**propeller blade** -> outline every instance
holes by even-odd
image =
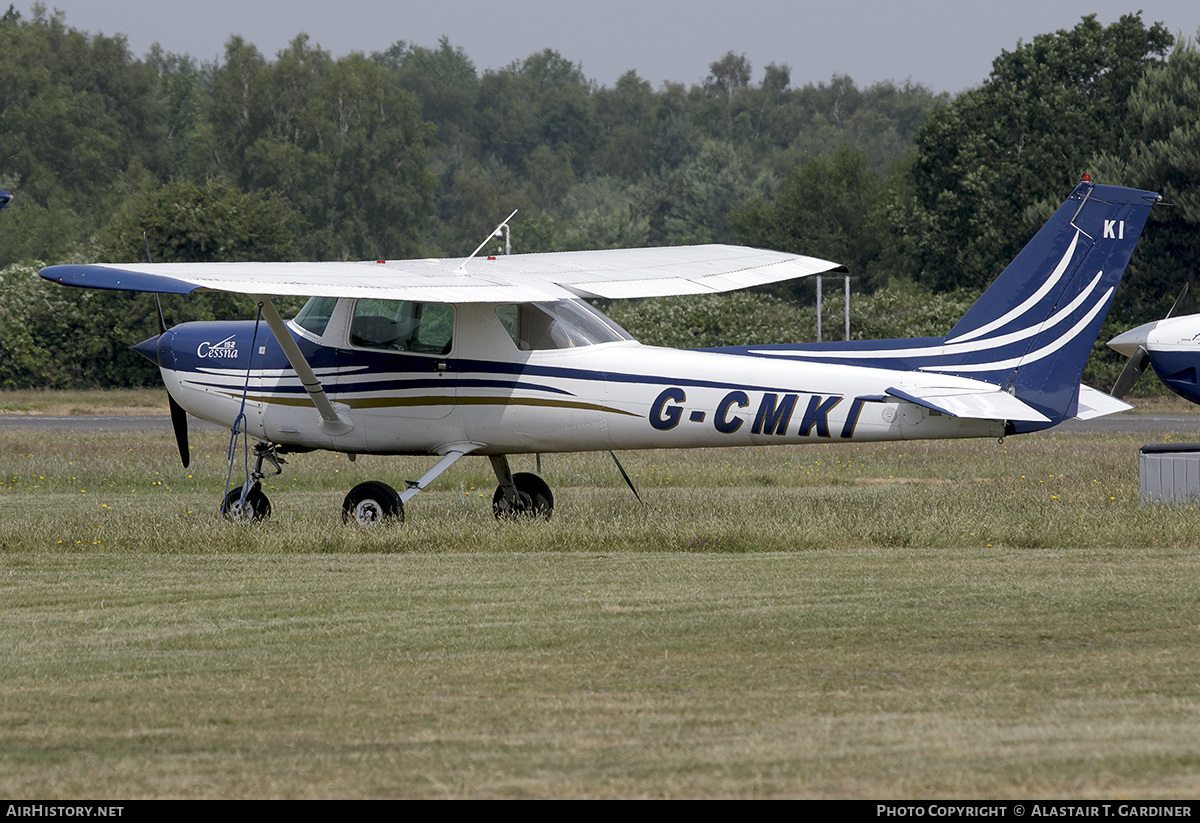
[[[188,468],[190,461],[186,412],[169,393],[168,395],[172,425],[176,438],[183,467]]]
[[[1149,362],[1149,354],[1144,346],[1139,346],[1129,359],[1109,394],[1119,399],[1123,398],[1133,386],[1144,371]]]

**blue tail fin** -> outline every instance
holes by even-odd
[[[970,377],[1001,386],[1057,423],[1075,415],[1080,376],[1151,208],[1159,196],[1152,192],[1083,183],[1075,190],[944,339],[940,358],[920,366],[924,370]]]
[[[1042,429],[1078,414],[1079,379],[1150,210],[1159,199],[1157,193],[1093,184],[1085,179],[945,337],[721,348],[731,353],[959,376],[979,380],[1010,392],[1050,421],[1033,424],[1014,423],[1014,431]]]

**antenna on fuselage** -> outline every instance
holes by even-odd
[[[492,233],[465,259],[455,271],[459,274],[467,274],[465,265],[479,253],[490,240],[501,237],[503,235],[506,239],[506,254],[510,253],[510,245],[507,234],[508,230],[507,224],[517,213],[519,209],[515,209],[512,213],[494,229]]]

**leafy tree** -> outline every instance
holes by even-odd
[[[243,188],[251,188],[251,168],[247,162],[247,152],[265,129],[262,112],[267,111],[266,91],[262,78],[268,65],[256,47],[235,36],[226,43],[223,62],[212,71],[208,119],[211,124],[210,173],[221,175],[235,182]]]
[[[592,86],[578,65],[567,60],[554,50],[547,49],[496,72],[486,71],[481,81],[477,125],[481,149],[484,154],[494,154],[518,174],[525,174],[525,161],[540,144],[556,150],[566,150],[579,171],[584,170],[582,163],[595,150],[597,129],[592,109]]]
[[[1160,23],[1146,29],[1139,14],[1125,16],[1106,28],[1088,15],[1073,29],[1039,36],[994,60],[992,72],[981,88],[967,92],[931,115],[918,134],[913,203],[899,229],[910,243],[923,279],[941,289],[958,285],[981,289],[1027,240],[1046,215],[1074,185],[1097,149],[1114,144],[1128,115],[1129,95],[1145,71],[1158,63],[1174,39]]]
[[[14,266],[0,273],[0,325],[0,385],[11,387],[45,386],[55,388],[150,385],[157,383],[157,369],[132,350],[131,346],[159,332],[153,298],[143,294],[57,287],[36,276],[38,266]],[[112,262],[139,262],[145,260],[146,234],[155,262],[193,262],[296,259],[296,218],[285,204],[259,194],[246,194],[216,180],[200,185],[178,178],[159,188],[148,175],[142,175],[143,189],[130,194],[124,206],[98,234],[94,259]],[[163,307],[171,322],[254,315],[249,299],[236,295],[209,293],[185,297],[163,296]]]
[[[642,343],[683,348],[799,342],[815,339],[816,313],[809,297],[802,303],[758,291],[744,291],[713,295],[658,298],[615,302],[605,311]],[[851,339],[885,339],[945,335],[978,297],[963,290],[934,294],[910,282],[894,281],[870,295],[854,294],[851,303]],[[840,288],[826,291],[822,313],[825,329],[841,325],[844,299]]]
[[[152,305],[145,295],[57,287],[38,277],[36,265],[14,265],[0,271],[0,315],[10,321],[0,324],[0,386],[7,388],[70,388],[145,385],[157,379],[157,369],[127,347],[155,333],[145,322],[146,311],[137,305],[139,301]]]
[[[452,184],[445,218],[438,223],[435,248],[447,256],[465,256],[473,251],[513,209],[518,209],[523,220],[540,212],[526,194],[519,190],[516,176],[496,160],[485,166],[472,162],[465,162],[452,172]]]
[[[158,381],[157,370],[129,347],[159,332],[153,298],[143,294],[57,287],[36,276],[39,266],[17,265],[0,272],[0,371],[0,386],[50,388],[151,385]],[[214,181],[202,186],[178,179],[158,189],[145,175],[141,176],[146,189],[132,194],[124,207],[99,234],[96,259],[117,262],[143,261],[146,253],[141,231],[147,232],[156,262],[189,262],[294,258],[294,219],[286,208],[259,195],[247,195]],[[165,312],[172,321],[254,315],[249,300],[241,296],[213,293],[185,297],[163,296]]]
[[[651,148],[657,124],[656,114],[659,104],[649,84],[630,70],[620,77],[613,89],[604,88],[597,90],[594,96],[596,117],[603,139],[594,162],[595,170],[602,174],[615,175],[628,180],[635,180],[655,170],[651,157]]]
[[[145,60],[157,75],[156,98],[164,118],[164,146],[168,154],[168,164],[173,174],[201,173],[207,160],[204,154],[205,147],[211,144],[211,129],[208,125],[205,110],[207,100],[206,77],[191,57],[163,51],[159,44],[155,42]]]
[[[723,294],[654,298],[630,301],[616,301],[606,309],[607,314],[643,344],[683,348],[692,348],[804,341],[815,337],[815,313],[814,309],[800,310],[790,302],[770,295],[751,292],[732,292]]]
[[[732,219],[741,241],[753,246],[821,257],[847,265],[855,275],[864,275],[880,255],[883,243],[877,211],[883,182],[860,149],[844,145],[829,161],[813,158],[793,170],[785,179],[774,202],[759,199]]]
[[[702,141],[685,106],[685,92],[680,84],[667,84],[662,95],[660,105],[656,113],[656,122],[651,144],[650,167],[652,171],[670,171],[679,167],[699,151]]]
[[[599,178],[574,187],[565,199],[562,210],[563,218],[555,250],[568,250],[641,247],[647,245],[649,237],[649,221],[638,201],[637,187],[628,186],[610,178]]]
[[[72,244],[94,229],[112,203],[107,198],[112,184],[135,160],[158,175],[166,170],[161,111],[154,93],[155,74],[146,64],[133,60],[123,39],[87,34],[68,27],[61,12],[50,15],[37,3],[28,22],[10,8],[0,21],[0,86],[0,164],[6,185],[19,192],[12,221],[0,235],[0,266],[17,259],[55,259],[65,256]]]
[[[226,184],[211,180],[202,185],[177,178],[160,188],[144,192],[102,229],[97,238],[97,259],[107,262],[139,262],[145,260],[148,241],[155,262],[225,262],[293,260],[297,258],[295,235],[297,219],[289,207],[276,198],[269,198],[257,193],[245,194]]]
[[[356,53],[336,61],[301,34],[270,64],[235,37],[227,47],[225,65],[215,71],[213,108],[221,167],[246,190],[275,191],[289,201],[306,225],[300,244],[304,257],[331,259],[419,256],[422,248],[421,236],[431,212],[434,180],[426,162],[433,129],[421,120],[415,98],[398,87],[386,68]]]
[[[752,73],[751,65],[743,53],[739,55],[729,51],[723,58],[710,64],[710,72],[704,84],[705,94],[722,99],[730,106],[735,95],[749,85]]]
[[[400,87],[412,93],[420,103],[423,119],[436,125],[439,140],[444,143],[454,143],[464,140],[474,129],[474,115],[480,92],[480,81],[474,65],[461,48],[452,46],[447,37],[441,37],[436,51],[399,41],[383,52],[372,55],[372,59],[393,73]]]
[[[696,157],[680,169],[664,178],[665,186],[655,186],[666,209],[664,223],[667,244],[694,242],[732,243],[736,241],[736,232],[730,216],[756,198],[763,198],[770,189],[770,181],[755,173],[755,169],[738,153],[732,143],[712,140],[705,142]]]
[[[1163,203],[1154,208],[1118,295],[1113,314],[1126,325],[1164,317],[1185,282],[1194,280],[1200,268],[1200,52],[1194,42],[1186,41],[1177,46],[1166,63],[1146,71],[1130,98],[1128,124],[1124,138],[1114,152],[1101,154],[1096,160],[1096,176],[1103,181],[1157,191],[1163,196]]]
[[[569,151],[563,150],[556,151],[545,145],[541,145],[531,153],[527,165],[533,197],[543,210],[551,209],[558,205],[577,181],[571,164]]]

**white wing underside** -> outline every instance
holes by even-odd
[[[153,281],[235,293],[389,299],[428,302],[462,303],[523,302],[579,297],[616,299],[723,292],[846,269],[831,261],[791,254],[726,245],[706,245],[513,255],[494,258],[409,260],[370,262],[306,262],[135,264],[95,264],[84,267],[94,275],[72,285],[148,290]],[[126,286],[118,282],[122,273],[137,275]]]

